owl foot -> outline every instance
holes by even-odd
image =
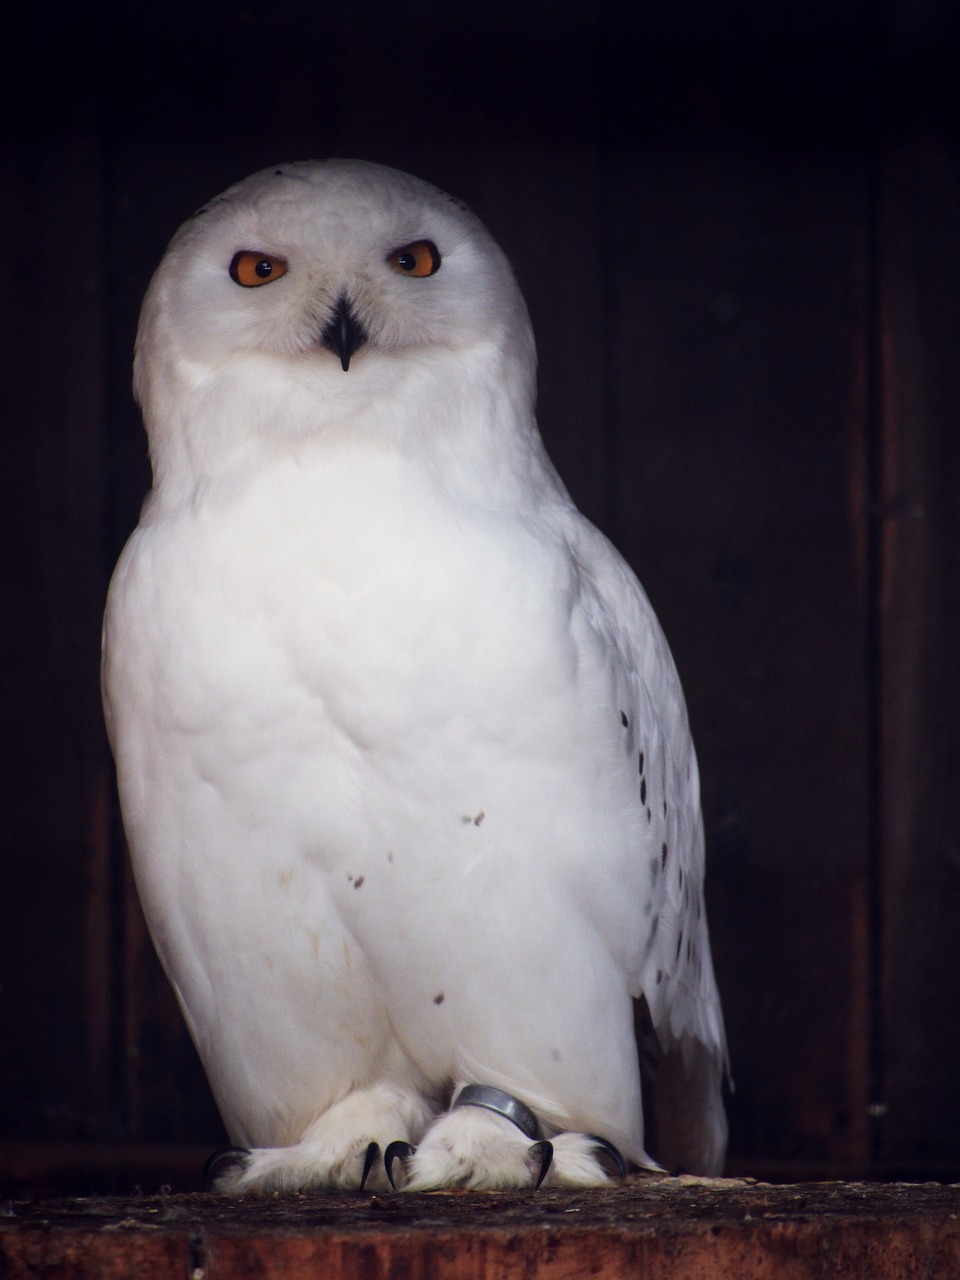
[[[338,1190],[387,1189],[380,1161],[380,1147],[374,1140],[353,1147],[337,1157],[324,1145],[304,1142],[292,1147],[262,1148],[245,1151],[233,1149],[212,1156],[205,1173],[205,1189],[223,1193],[242,1194],[247,1192],[288,1191],[320,1188]]]
[[[450,1110],[430,1127],[417,1149],[405,1142],[390,1143],[385,1156],[385,1172],[394,1189],[420,1191],[450,1187],[486,1189],[550,1186],[605,1186],[626,1176],[626,1164],[619,1150],[604,1138],[566,1131],[548,1140],[540,1137],[540,1124],[524,1103],[501,1091],[483,1086],[471,1086],[461,1091]]]
[[[554,1149],[554,1159],[549,1173],[544,1180],[544,1185],[551,1187],[599,1187],[610,1186],[626,1177],[627,1165],[620,1151],[607,1140],[596,1136],[573,1132],[562,1132],[551,1139]]]
[[[402,1190],[420,1191],[450,1188],[490,1189],[538,1186],[551,1157],[550,1144],[540,1141],[534,1143],[510,1121],[488,1110],[472,1107],[450,1110],[430,1127],[418,1147],[408,1153],[398,1151],[391,1143],[391,1173],[395,1174],[398,1155],[403,1169]]]
[[[214,1155],[208,1163],[205,1184],[208,1189],[229,1193],[302,1190],[306,1189],[386,1191],[389,1187],[380,1148],[373,1134],[399,1131],[418,1137],[432,1116],[431,1105],[415,1094],[385,1085],[353,1092],[334,1105],[309,1126],[298,1143],[284,1147],[266,1147],[247,1150],[232,1147]]]
[[[221,1179],[225,1179],[237,1168],[243,1169],[246,1165],[246,1159],[251,1154],[248,1149],[230,1146],[224,1146],[213,1152],[206,1162],[203,1172],[203,1190],[208,1191],[216,1190]]]

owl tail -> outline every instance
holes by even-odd
[[[722,1093],[724,1070],[714,1051],[691,1037],[684,1037],[683,1041],[659,1056],[652,1085],[649,1144],[658,1161],[670,1172],[680,1171],[703,1176],[718,1176],[722,1173],[726,1151],[728,1131]]]
[[[719,1176],[722,1172],[726,1151],[728,1130],[723,1098],[723,1080],[730,1077],[721,1027],[718,1045],[710,1046],[688,1031],[671,1040],[665,1029],[659,1033],[654,1027],[646,1000],[641,996],[634,1004],[635,1030],[639,1054],[644,1112],[645,1146],[660,1166],[670,1172],[684,1172],[701,1176]]]

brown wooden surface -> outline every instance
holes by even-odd
[[[331,1276],[371,1280],[442,1276],[451,1280],[488,1280],[513,1277],[642,1277],[646,1280],[787,1280],[858,1275],[878,1280],[952,1276],[960,1272],[960,1188],[929,1185],[818,1184],[788,1187],[669,1179],[640,1181],[604,1192],[473,1193],[331,1196],[296,1194],[232,1199],[200,1194],[7,1203],[0,1221],[0,1272],[4,1277],[51,1276],[80,1280],[118,1276],[218,1278]]]
[[[0,233],[7,257],[0,490],[0,679],[3,755],[0,770],[0,1134],[29,1141],[219,1142],[222,1133],[201,1070],[139,915],[117,823],[96,688],[99,622],[108,575],[147,486],[145,443],[130,393],[130,357],[140,297],[171,233],[191,210],[227,183],[278,158],[351,153],[409,168],[464,195],[509,250],[529,302],[540,349],[540,418],[549,449],[578,502],[625,549],[661,614],[685,683],[700,757],[709,852],[708,904],[738,1090],[730,1103],[735,1168],[938,1169],[960,1166],[958,919],[960,915],[960,637],[958,156],[946,109],[957,83],[937,11],[908,4],[832,6],[823,0],[781,11],[714,0],[660,10],[626,5],[397,5],[339,9],[279,0],[265,39],[243,5],[169,3],[161,17],[98,0],[73,14],[16,8],[4,87],[15,91],[0,140]]]

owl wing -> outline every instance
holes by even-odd
[[[582,620],[603,642],[628,749],[635,760],[632,807],[637,834],[635,856],[647,865],[633,919],[637,936],[627,953],[625,978],[638,1005],[638,1036],[644,1065],[655,1074],[652,1136],[647,1141],[667,1167],[717,1173],[722,1169],[727,1133],[721,1086],[728,1067],[724,1027],[711,956],[703,891],[705,864],[698,770],[682,690],[670,650],[653,610],[635,575],[612,544],[575,511],[567,520],[566,537],[582,581],[578,605]]]

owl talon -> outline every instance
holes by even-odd
[[[217,1182],[229,1171],[244,1164],[251,1153],[248,1149],[231,1146],[224,1146],[213,1152],[206,1162],[203,1172],[203,1190],[212,1191],[217,1189]]]
[[[371,1141],[366,1150],[362,1174],[359,1186],[361,1192],[364,1190],[368,1177],[375,1166],[381,1154],[379,1145],[376,1141]]]
[[[540,1159],[540,1169],[534,1185],[537,1190],[543,1182],[552,1164],[554,1151],[553,1144],[548,1140],[542,1140],[532,1145],[529,1149],[529,1155],[535,1159]]]
[[[406,1141],[398,1140],[389,1144],[384,1154],[384,1162],[386,1174],[391,1187],[395,1191],[400,1190],[393,1176],[393,1165],[398,1158],[404,1168],[408,1160],[414,1155],[416,1148]]]
[[[594,1144],[597,1161],[609,1177],[622,1181],[627,1177],[627,1165],[620,1151],[609,1141],[596,1135],[591,1134],[587,1137]]]

